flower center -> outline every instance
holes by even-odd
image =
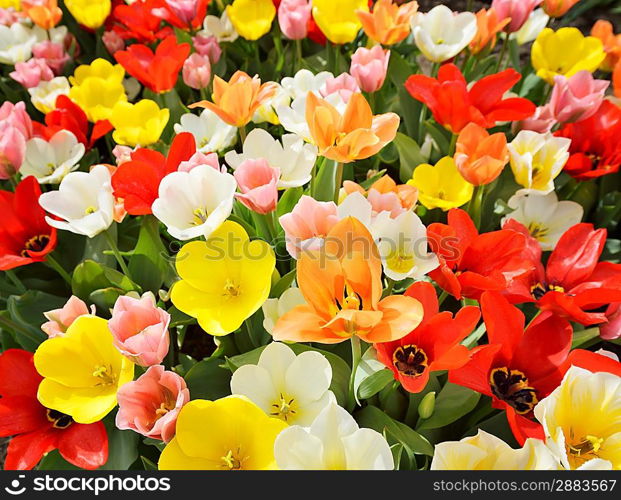
[[[400,250],[402,251],[396,251],[387,259],[387,263],[388,267],[396,272],[401,273],[406,273],[410,271],[414,266],[414,256],[405,252],[406,251]]]
[[[38,235],[31,238],[25,242],[24,247],[20,254],[23,257],[29,257],[29,252],[39,252],[43,251],[49,242],[50,238],[46,235]]]
[[[341,309],[354,310],[362,310],[362,301],[360,297],[353,289],[348,283],[345,288],[345,296],[342,304],[341,305]]]
[[[228,296],[230,298],[239,296],[241,292],[240,291],[240,286],[232,281],[233,280],[227,280],[224,287],[224,296]]]
[[[548,235],[550,229],[538,223],[531,222],[528,226],[528,230],[531,236],[536,239],[540,240]]]
[[[93,206],[90,206],[85,209],[85,215],[89,215],[95,213],[97,210],[97,208]]]
[[[592,459],[599,458],[598,451],[599,451],[604,440],[603,438],[599,438],[591,435],[587,435],[572,444],[569,442],[566,443],[566,449],[569,459],[574,467],[575,468]]]
[[[221,457],[222,468],[228,470],[241,470],[242,466],[243,459],[240,459],[235,456],[232,450],[228,450],[227,454]],[[239,449],[238,452],[239,454]]]
[[[51,409],[47,409],[46,415],[47,421],[51,422],[53,427],[59,429],[65,429],[70,426],[73,422],[72,417],[56,410]]]
[[[423,374],[428,365],[428,358],[426,354],[422,349],[415,345],[406,345],[397,347],[393,353],[393,364],[398,371],[409,376],[417,377]]]
[[[541,299],[546,293],[550,291],[554,291],[564,293],[565,291],[563,287],[558,285],[540,283],[536,283],[538,284],[533,285],[530,290],[532,295],[535,300]]]
[[[116,381],[116,377],[113,370],[111,365],[105,366],[107,365],[99,365],[91,375],[101,380],[95,385],[113,385]]]
[[[294,408],[294,398],[285,397],[281,392],[280,395],[280,399],[275,401],[271,406],[274,410],[269,414],[275,417],[282,419],[286,422],[296,414],[296,410]]]
[[[525,374],[518,370],[512,370],[506,367],[500,367],[491,370],[489,379],[492,392],[497,398],[505,402],[516,410],[517,413],[522,415],[530,412],[538,402],[536,391],[533,387],[530,387],[528,379]]]
[[[206,222],[206,221],[208,217],[208,211],[203,207],[199,208],[198,208],[193,211],[193,219],[191,223],[193,225],[197,226],[201,225]]]

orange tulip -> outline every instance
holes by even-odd
[[[498,177],[509,160],[506,136],[502,133],[489,134],[484,128],[474,123],[469,123],[460,133],[458,137],[454,159],[460,173],[465,180],[474,185],[483,185],[491,183]]]
[[[379,152],[383,147],[394,139],[400,122],[399,116],[393,112],[374,116],[368,102],[361,93],[353,93],[342,116],[335,107],[309,91],[306,107],[306,119],[313,140],[318,147],[321,155],[341,163],[346,163],[367,158]]]
[[[558,17],[562,16],[573,6],[581,0],[544,0],[542,6],[545,13],[551,17]]]
[[[409,34],[411,29],[410,22],[412,17],[416,12],[418,8],[418,3],[414,1],[406,3],[400,6],[396,4],[391,0],[378,0],[375,5],[372,12],[368,12],[359,10],[356,13],[368,37],[378,43],[385,45],[392,45],[400,42],[406,38]]]
[[[57,0],[22,0],[21,5],[23,11],[35,24],[43,29],[48,30],[56,26],[62,17],[62,11],[58,6]]]
[[[609,21],[603,20],[598,20],[592,28],[591,35],[601,40],[604,46],[604,49],[606,53],[606,59],[601,63],[600,68],[604,71],[612,71],[621,59],[621,34],[615,34],[613,30],[613,26]]]
[[[250,122],[255,112],[263,103],[274,95],[278,87],[276,83],[270,82],[262,84],[258,76],[251,77],[243,71],[237,71],[228,82],[215,75],[213,82],[212,102],[205,100],[192,104],[190,108],[200,107],[209,109],[215,113],[225,122],[236,127],[243,127]]]
[[[499,20],[496,12],[492,7],[488,10],[484,9],[479,10],[476,14],[477,22],[477,32],[473,40],[470,42],[469,47],[472,54],[477,54],[487,47],[491,50],[496,45],[497,37],[497,33],[503,30],[506,25],[510,23],[511,18],[507,18]]]
[[[354,192],[358,192],[367,197],[370,191],[375,190],[380,196],[375,197],[381,205],[381,195],[389,195],[392,193],[396,195],[400,205],[403,210],[408,210],[414,207],[418,198],[418,191],[416,187],[406,184],[397,185],[395,181],[388,175],[384,175],[370,186],[368,191],[360,185],[352,181],[345,181],[343,184],[343,193],[345,196]]]
[[[295,307],[280,318],[274,327],[273,336],[275,340],[302,342],[339,343],[356,336],[367,342],[384,342],[402,338],[419,325],[423,316],[423,307],[417,299],[403,295],[392,295],[381,299],[382,293],[381,273],[382,267],[377,248],[368,230],[356,218],[348,217],[336,224],[326,237],[324,247],[320,250],[303,252],[297,264],[297,282],[307,303]]]

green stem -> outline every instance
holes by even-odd
[[[242,146],[245,141],[246,137],[246,125],[239,127],[238,130]]]
[[[391,278],[387,277],[386,279],[387,283],[387,285],[383,292],[383,297],[385,297],[391,295],[393,291],[395,283],[395,280]]]
[[[11,185],[13,191],[15,191],[17,187],[17,179],[16,181],[17,173],[15,176],[11,176],[9,177],[9,181]]]
[[[113,253],[123,273],[126,277],[132,281],[131,275],[127,266],[118,248],[117,244],[114,239],[111,235],[108,230],[107,230],[102,233],[104,234],[109,246]]]
[[[497,64],[495,69],[495,73],[498,73],[501,67],[506,51],[507,51],[509,38],[507,34],[505,34],[503,41],[501,50],[500,54],[498,58]]]
[[[348,407],[352,409],[356,407],[357,403],[355,391],[355,377],[361,358],[361,349],[360,340],[355,334],[351,338],[352,360],[352,369],[349,382],[349,390]]]
[[[275,226],[274,219],[275,211],[265,214],[264,217],[269,232],[270,242],[270,243],[274,243],[276,241],[277,233]]]
[[[342,162],[338,162],[336,165],[335,175],[335,179],[334,194],[333,201],[338,204],[340,189],[342,184],[343,176],[343,170],[344,166]]]
[[[480,224],[481,216],[481,210],[484,188],[486,187],[483,185],[478,185],[480,186],[475,186],[473,194],[468,206],[468,211],[476,227],[479,228]]]
[[[445,290],[443,290],[438,300],[438,306],[442,305],[446,298],[448,297],[449,293]]]
[[[298,39],[299,40],[295,40],[295,50],[296,48],[295,55],[295,69],[294,67],[295,72],[296,72],[302,68],[302,62],[303,58],[302,49],[302,41]]]
[[[13,284],[18,288],[20,294],[22,294],[26,293],[27,289],[20,279],[17,276],[13,270],[6,270],[5,272],[8,277]]]
[[[449,149],[448,156],[453,157],[455,154],[456,145],[458,137],[458,135],[454,133],[452,135],[450,144]]]
[[[71,288],[72,282],[72,278],[69,274],[51,254],[46,255],[46,263],[59,274]]]

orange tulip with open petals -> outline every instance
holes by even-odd
[[[498,177],[509,160],[506,136],[501,132],[490,135],[484,128],[474,123],[470,123],[460,132],[457,141],[454,159],[459,172],[465,180],[474,185],[485,185],[490,183]]]
[[[306,119],[313,140],[318,147],[320,155],[341,163],[347,163],[367,158],[379,152],[383,147],[394,139],[400,122],[399,116],[393,112],[374,116],[368,102],[361,93],[353,93],[342,116],[336,108],[310,91],[307,98],[306,113]]]
[[[279,318],[272,333],[275,340],[300,342],[339,343],[356,336],[366,342],[386,342],[402,338],[419,325],[423,316],[423,307],[417,299],[403,295],[392,295],[382,299],[381,262],[375,242],[363,224],[353,217],[347,217],[334,226],[325,239],[324,247],[320,250],[304,251],[297,263],[297,282],[307,303],[295,307]]]
[[[495,9],[492,8],[488,9],[482,9],[476,12],[477,26],[477,32],[473,40],[470,42],[469,47],[472,54],[477,54],[486,48],[493,49],[496,44],[497,38],[497,34],[503,30],[510,22],[512,18],[499,19]]]
[[[374,41],[383,45],[392,45],[401,42],[410,34],[411,28],[410,22],[418,7],[418,3],[414,1],[409,2],[399,5],[391,0],[378,0],[373,8],[373,12],[368,12],[361,10],[357,10],[356,13],[363,26],[363,30],[368,37]]]
[[[58,6],[57,0],[22,0],[21,7],[23,11],[35,24],[43,29],[48,30],[56,26],[62,17],[62,11]]]
[[[255,112],[263,103],[274,95],[278,87],[276,83],[271,82],[262,83],[258,76],[251,77],[243,71],[236,71],[228,82],[214,75],[212,102],[205,100],[192,104],[190,108],[200,107],[209,109],[215,113],[228,124],[239,128],[249,124]]]

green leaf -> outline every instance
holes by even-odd
[[[280,199],[277,206],[277,216],[279,217],[288,213],[290,213],[303,194],[304,191],[302,187],[296,187],[292,188],[286,189],[284,193]]]
[[[154,471],[158,470],[158,465],[153,462],[147,458],[143,456],[140,456],[140,458],[144,468],[144,470],[149,471]]]
[[[88,298],[88,302],[95,304],[99,308],[103,310],[107,310],[113,308],[115,303],[119,296],[125,295],[125,291],[119,288],[113,287],[109,287],[105,288],[99,289],[90,293]]]
[[[426,160],[422,154],[418,143],[413,139],[402,133],[398,132],[395,137],[394,142],[398,150],[400,159],[399,176],[402,182],[406,182],[412,178],[412,174],[414,170],[418,165],[426,163]]]
[[[296,270],[294,269],[279,279],[272,287],[270,293],[270,298],[279,298],[285,290],[291,287],[291,283],[292,284],[296,277]]]
[[[114,421],[114,415],[110,415],[103,420],[108,434],[109,452],[108,461],[98,470],[127,470],[138,459],[138,442],[139,434],[130,430],[121,430],[117,429]]]
[[[434,412],[430,418],[420,420],[417,429],[432,429],[444,427],[465,415],[473,409],[477,404],[481,395],[473,390],[451,383],[447,383],[438,394],[436,399]]]
[[[325,159],[319,169],[316,179],[314,181],[315,191],[314,198],[319,201],[333,201],[334,191],[336,164],[333,160]]]
[[[231,394],[230,387],[231,372],[221,367],[222,360],[217,358],[212,359],[206,359],[195,364],[187,373],[184,377],[190,392],[191,399],[201,399],[214,400]]]
[[[168,276],[172,278],[171,258],[161,239],[159,229],[159,222],[153,215],[145,215],[142,220],[138,240],[132,256],[129,262],[129,270],[133,279],[141,286],[143,290],[149,290],[156,294]]]
[[[119,288],[126,292],[140,289],[130,281],[130,279],[121,273],[113,269],[104,266],[92,260],[85,260],[76,267],[73,274],[72,287],[73,294],[85,300],[89,299],[90,294],[97,290],[112,287]]]
[[[367,399],[373,396],[382,390],[387,384],[391,383],[394,379],[393,372],[387,369],[383,369],[371,375],[363,380],[358,389],[358,394],[360,399]]]
[[[415,137],[419,137],[420,127],[419,120],[423,104],[415,99],[409,94],[404,85],[409,76],[415,73],[414,69],[410,65],[402,56],[395,51],[392,51],[389,63],[388,74],[397,91],[398,111],[403,120],[408,135]]]
[[[34,351],[42,341],[48,338],[39,327],[47,320],[43,313],[55,309],[62,307],[67,299],[35,290],[30,290],[21,296],[10,296],[7,301],[7,310],[10,317],[20,328],[15,330],[15,339],[23,348],[30,351]]]
[[[53,450],[44,456],[37,467],[38,470],[81,470],[80,468],[71,464],[64,459],[57,450]]]

